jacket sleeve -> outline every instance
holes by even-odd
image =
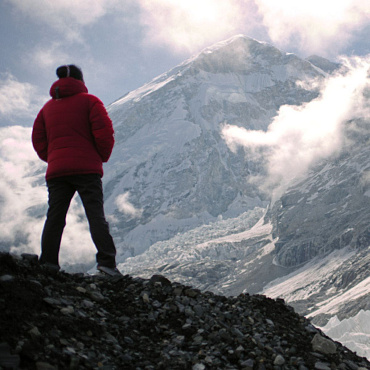
[[[96,147],[98,152],[101,157],[103,162],[107,162],[112,152],[114,144],[114,131],[113,127],[112,122],[102,102],[99,98],[94,97],[90,111],[90,119],[92,134],[94,138]]]
[[[32,133],[32,143],[34,148],[40,159],[41,159],[46,162],[47,162],[47,158],[48,146],[45,124],[43,116],[43,110],[41,110],[37,116],[34,123]]]

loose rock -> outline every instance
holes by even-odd
[[[323,335],[317,334],[313,337],[312,343],[312,347],[314,351],[317,351],[321,353],[328,354],[332,354],[336,352],[336,347],[335,343],[331,340],[322,336]]]
[[[3,275],[13,276],[9,281],[0,281],[0,368],[52,370],[57,369],[164,369],[192,369],[197,370],[220,369],[277,369],[281,370],[290,369],[370,369],[370,363],[340,344],[335,343],[307,320],[297,314],[282,300],[274,300],[261,295],[242,294],[237,297],[223,297],[169,281],[159,275],[147,280],[125,276],[118,281],[107,277],[59,272],[52,276],[38,265],[35,258],[17,258],[5,253],[0,253],[0,269]]]

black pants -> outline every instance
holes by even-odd
[[[97,249],[96,260],[99,265],[110,267],[116,267],[115,259],[116,251],[114,243],[109,231],[109,226],[105,218],[103,203],[103,195],[101,177],[97,174],[88,174],[59,177],[47,181],[49,196],[49,207],[41,241],[42,253],[40,259],[40,263],[50,263],[55,265],[59,265],[59,252],[62,235],[66,222],[66,215],[71,201],[76,191],[77,191],[82,201],[89,224],[92,239]]]

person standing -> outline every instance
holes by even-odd
[[[85,85],[81,69],[74,65],[64,65],[57,68],[56,73],[59,78],[50,88],[51,99],[45,104],[38,114],[33,125],[32,136],[33,147],[41,160],[47,162],[46,179],[48,190],[48,207],[47,216],[41,238],[41,250],[40,263],[54,270],[59,270],[59,252],[62,235],[66,222],[66,217],[71,200],[77,190],[82,201],[89,224],[92,239],[97,249],[96,259],[97,263],[97,269],[110,275],[120,275],[115,262],[116,250],[104,212],[102,184],[103,168],[103,162],[107,162],[110,157],[114,144],[114,132],[111,120],[101,100],[95,96],[88,93],[88,89]]]

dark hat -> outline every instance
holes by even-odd
[[[56,71],[57,76],[61,79],[62,78],[70,77],[74,78],[78,80],[84,81],[83,78],[83,74],[80,68],[74,65],[65,65],[58,67]]]

